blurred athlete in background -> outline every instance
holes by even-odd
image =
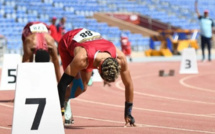
[[[66,19],[67,18],[63,17],[59,20],[61,21],[57,24],[56,28],[57,27],[58,36],[60,36],[57,38],[61,39],[62,37],[66,32],[66,26],[65,28]]]
[[[52,38],[54,39],[56,44],[58,44],[60,39],[61,39],[61,35],[60,38],[57,30],[57,26],[56,21],[57,23],[57,18],[56,17],[52,17],[51,20],[51,25],[49,25],[49,31]]]
[[[122,33],[120,40],[122,52],[126,55],[124,56],[128,56],[129,58],[130,63],[132,60],[131,53],[132,49],[131,48],[131,44],[127,36],[123,34]]]

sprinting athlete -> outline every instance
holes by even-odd
[[[45,23],[39,22],[30,22],[24,27],[22,35],[23,47],[23,53],[24,51],[22,62],[34,62],[32,61],[39,62],[49,62],[51,58],[52,63],[53,62],[55,69],[56,77],[57,81],[59,81],[61,76],[60,71],[60,67],[59,60],[57,54],[57,48],[55,44],[54,43],[54,39],[50,36],[49,32],[48,27]],[[34,57],[35,55],[35,59]]]
[[[121,75],[122,80],[125,87],[125,111],[124,115],[126,124],[126,126],[129,122],[131,126],[135,126],[135,121],[131,113],[133,104],[133,84],[128,66],[125,55],[118,49],[109,41],[102,38],[100,34],[84,28],[79,28],[81,29],[76,29],[68,32],[63,36],[59,43],[58,47],[62,62],[63,66],[64,72],[58,85],[58,89],[61,107],[64,113],[64,109],[65,95],[66,91],[71,89],[70,98],[74,98],[78,96],[87,90],[88,82],[91,76],[92,69],[98,69],[100,74],[104,81],[109,82],[113,82],[117,79],[118,75]],[[65,107],[66,111],[68,109]]]

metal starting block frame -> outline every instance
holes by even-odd
[[[175,70],[171,70],[173,69],[169,70],[169,73],[165,73],[165,71],[163,70],[159,70],[159,75],[160,77],[173,76],[175,75]]]

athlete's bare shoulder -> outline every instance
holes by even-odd
[[[123,52],[117,48],[116,47],[117,58],[123,60],[121,59],[125,59],[125,56]]]
[[[34,47],[36,44],[36,34],[32,34],[28,36],[27,36],[25,40],[23,45],[30,47]]]
[[[50,41],[54,41],[53,37],[48,33],[44,33],[44,36],[46,40]]]
[[[53,38],[50,34],[46,33],[44,33],[44,36],[46,41],[49,48],[51,48],[55,46],[56,46],[55,43],[54,39]]]

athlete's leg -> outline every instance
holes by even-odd
[[[82,71],[76,76],[77,77],[73,80],[72,85],[68,86],[71,88],[70,97],[68,98],[75,98],[79,96],[81,94],[87,90],[88,83],[91,77],[92,73],[92,71],[88,72],[84,71]]]
[[[66,127],[69,126],[74,123],[73,116],[70,104],[70,98],[74,98],[75,96],[76,91],[80,91],[78,90],[82,91],[83,90],[83,86],[82,81],[80,76],[80,72],[75,78],[71,84],[67,87],[65,98],[65,105],[64,103],[65,109],[64,117],[65,121],[65,125]]]
[[[65,108],[65,112],[64,116],[65,120],[65,126],[69,125],[74,123],[72,111],[70,105],[70,100],[65,101],[65,105],[64,103]]]
[[[89,81],[92,75],[92,70],[88,71],[81,71],[81,76],[83,83],[84,87],[84,91],[86,91],[88,86]]]
[[[211,38],[207,38],[206,41],[207,39],[207,43],[208,55],[208,61],[211,61]]]
[[[72,83],[72,84],[69,85],[67,89],[66,95],[65,108],[65,126],[69,126],[69,125],[73,124],[74,120],[73,121],[73,116],[72,111],[70,105],[70,98],[74,98],[78,96],[84,92],[85,92],[87,88],[87,84],[91,76],[91,73],[93,72],[84,72],[82,73],[80,75],[80,73],[76,76]],[[82,80],[83,78],[83,82]]]
[[[91,86],[93,83],[93,78],[94,72],[92,70],[92,73],[88,83],[88,86]]]
[[[65,98],[65,104],[64,102],[65,110],[64,116],[65,124],[64,123],[65,127],[67,127],[74,123],[73,115],[72,112],[70,104],[70,98],[74,98],[74,95],[75,91],[79,89],[79,87],[82,91],[83,87],[82,85],[84,84],[79,83],[79,79],[81,82],[80,74],[78,74],[73,81],[67,88]],[[71,92],[73,89],[73,93]]]
[[[92,71],[88,72],[84,71],[81,71],[78,75],[73,81],[72,87],[70,84],[71,90],[70,97],[68,98],[75,98],[79,96],[81,94],[87,90],[88,83],[91,77],[92,73]]]
[[[201,36],[201,43],[202,57],[202,61],[204,61],[205,57],[205,51],[204,53],[205,49],[204,51],[205,47],[205,42],[206,44],[205,39],[205,37]]]

